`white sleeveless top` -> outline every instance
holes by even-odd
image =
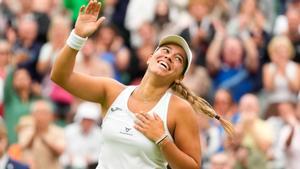
[[[130,86],[123,90],[110,107],[104,119],[103,118],[102,128],[103,140],[100,153],[99,158],[97,169],[167,169],[167,162],[163,156],[158,146],[154,142],[150,140],[140,132],[133,127],[134,126],[136,117],[128,108],[127,104],[130,96],[136,87],[137,86]],[[154,112],[159,115],[162,120],[164,124],[164,127],[168,135],[172,138],[168,129],[167,124],[167,115],[169,102],[171,94],[172,93],[166,92],[148,114],[152,114]]]
[[[297,93],[294,92],[290,90],[288,83],[287,76],[290,79],[294,79],[298,76],[297,69],[297,65],[295,62],[289,61],[286,67],[286,71],[285,69],[286,75],[287,77],[279,74],[275,74],[274,83],[274,90],[268,93],[268,99],[269,103],[277,103],[287,101],[293,102],[297,102]],[[270,63],[271,67],[271,69],[276,69],[276,67],[274,63]]]

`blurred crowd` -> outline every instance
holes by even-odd
[[[155,49],[160,38],[169,34],[177,34],[183,36],[190,45],[194,56],[191,68],[185,77],[184,82],[191,90],[211,103],[216,111],[234,124],[236,131],[235,139],[228,139],[220,124],[199,115],[200,133],[202,148],[202,168],[207,169],[300,169],[300,93],[300,0],[124,0],[102,0],[101,16],[106,16],[105,23],[88,40],[76,58],[75,70],[89,75],[111,77],[126,85],[135,85],[139,83],[147,67],[147,60]],[[5,159],[14,160],[24,164],[33,169],[92,169],[97,165],[97,157],[101,149],[101,114],[102,110],[100,105],[83,101],[54,84],[49,77],[51,67],[59,51],[64,45],[67,38],[75,23],[80,6],[88,3],[88,0],[0,0],[0,114],[3,119],[0,124],[0,166]]]

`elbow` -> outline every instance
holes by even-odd
[[[50,77],[51,81],[52,81],[57,84],[59,85],[63,84],[62,83],[61,77],[60,79],[58,73],[56,73],[52,68],[50,75]]]
[[[52,70],[50,74],[50,77],[51,81],[55,82],[56,83],[58,81],[55,74],[53,70]]]

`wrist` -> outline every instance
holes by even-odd
[[[155,142],[156,145],[160,145],[162,142],[168,138],[168,135],[166,133],[164,134],[158,138]]]
[[[88,38],[87,37],[85,38],[82,37],[77,34],[76,33],[74,29],[73,29],[70,34],[66,42],[67,45],[71,48],[78,51],[83,47]]]

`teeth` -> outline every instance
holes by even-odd
[[[159,65],[160,64],[167,70],[169,70],[168,64],[162,61],[159,61]]]

